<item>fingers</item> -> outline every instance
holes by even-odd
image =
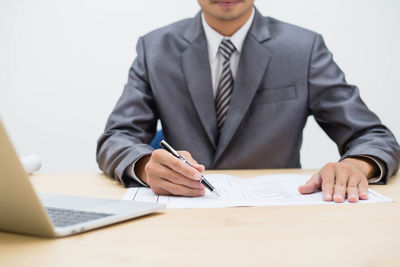
[[[164,171],[167,169],[171,170],[193,180],[197,180],[197,181],[201,179],[201,174],[197,169],[192,167],[188,165],[165,150],[159,149],[160,150],[156,150],[152,153],[151,160],[151,161],[157,165],[165,166]],[[153,166],[157,168],[161,166]],[[200,164],[194,163],[198,166]]]
[[[363,179],[361,176],[356,173],[349,178],[347,188],[347,198],[350,203],[355,203],[359,201],[360,200],[367,200],[368,198],[368,181],[367,179]]]
[[[193,158],[189,152],[185,151],[178,151],[191,165],[201,173],[205,171],[205,166],[200,164],[194,159]]]
[[[351,176],[348,182],[347,193],[347,197],[349,202],[354,203],[358,202],[359,198],[358,180],[355,176]]]
[[[324,201],[332,201],[333,197],[335,180],[335,167],[332,163],[328,163],[322,168],[320,172],[322,180],[322,185],[321,187]]]
[[[364,200],[368,199],[368,180],[366,176],[355,166],[351,164],[342,162],[336,163],[328,163],[321,169],[320,174],[322,181],[321,187],[323,195],[323,199],[326,201],[333,201],[337,203],[343,203],[347,197],[348,201],[351,203],[357,203],[360,199]]]
[[[149,161],[145,167],[147,178],[147,182],[152,189],[156,194],[165,195],[196,196],[203,196],[205,192],[205,187],[200,183],[201,175],[200,170],[204,170],[204,166],[199,164],[187,153],[183,153],[187,157],[189,162],[193,162],[194,166],[192,167],[185,163],[168,152],[160,149],[153,152]]]
[[[358,188],[359,194],[359,198],[362,200],[367,200],[368,198],[368,180],[363,180],[359,183]]]
[[[321,177],[319,173],[315,173],[306,183],[306,184],[299,186],[298,191],[302,194],[309,194],[313,193],[321,188]]]
[[[181,185],[172,183],[170,181],[161,179],[158,185],[160,190],[168,192],[168,193],[164,195],[171,195],[184,196],[195,197],[204,195],[205,192],[204,189],[196,189]],[[154,193],[156,193],[160,192],[156,189],[157,192]]]
[[[204,186],[198,181],[200,180],[194,180],[189,177],[183,175],[165,166],[160,166],[159,170],[157,170],[161,173],[159,174],[161,178],[170,182],[181,185],[186,186],[190,188],[193,188],[204,189]]]
[[[157,150],[153,152],[152,157],[157,162],[162,165],[163,165],[173,171],[179,173],[184,176],[193,180],[197,180],[197,181],[201,179],[201,174],[197,169],[190,166],[174,156],[168,152],[164,150]]]
[[[336,203],[342,203],[345,201],[348,183],[348,181],[351,175],[352,175],[351,168],[347,167],[347,165],[341,166],[343,165],[335,164],[331,164],[335,167],[332,168],[335,170],[335,179],[333,199]]]

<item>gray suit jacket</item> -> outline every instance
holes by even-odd
[[[346,83],[344,75],[333,60],[320,35],[310,31],[261,15],[256,11],[254,21],[244,42],[229,111],[221,134],[218,140],[218,134],[206,38],[203,30],[200,13],[196,17],[178,22],[152,32],[139,39],[137,47],[137,57],[129,71],[129,78],[122,95],[108,120],[105,131],[98,141],[97,158],[100,168],[108,175],[130,186],[135,182],[124,175],[126,168],[138,158],[151,153],[153,149],[149,145],[155,133],[157,120],[160,119],[165,139],[178,150],[188,150],[196,160],[210,169],[300,168],[300,149],[302,142],[302,132],[308,116],[313,115],[318,123],[337,145],[342,158],[358,155],[369,155],[380,159],[387,165],[384,181],[398,170],[400,154],[400,149],[393,135],[367,107],[360,98],[358,88]]]

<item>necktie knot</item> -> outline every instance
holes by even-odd
[[[220,44],[219,49],[219,53],[223,56],[225,60],[229,60],[231,56],[234,52],[236,49],[233,43],[228,39],[223,39]]]

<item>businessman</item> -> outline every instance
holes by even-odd
[[[301,167],[299,152],[302,140],[302,132],[308,116],[312,115],[321,127],[337,145],[341,156],[338,162],[327,164],[305,184],[298,188],[304,195],[322,189],[324,201],[342,202],[347,198],[351,203],[368,197],[368,183],[386,183],[387,179],[399,169],[400,148],[393,135],[367,107],[360,98],[358,88],[346,83],[343,73],[335,63],[320,34],[261,15],[254,6],[254,0],[197,0],[202,10],[194,18],[183,20],[154,31],[140,38],[137,45],[137,56],[129,72],[129,78],[122,95],[108,120],[105,131],[98,140],[97,157],[100,168],[108,175],[120,181],[126,186],[150,186],[155,193],[165,195],[203,196],[206,188],[200,183],[200,173],[206,169],[297,168]],[[158,119],[161,123],[165,139],[176,148],[193,164],[194,168],[188,166],[164,150],[154,150],[149,144],[155,133]]]

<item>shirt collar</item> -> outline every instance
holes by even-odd
[[[234,45],[238,53],[242,53],[241,52],[245,38],[250,28],[253,21],[255,12],[253,7],[251,16],[244,25],[231,36],[230,37],[226,37],[222,35],[209,26],[204,17],[203,13],[201,14],[202,20],[203,29],[204,29],[208,45],[209,58],[210,62],[213,62],[217,56],[219,46],[223,38],[230,39]]]

